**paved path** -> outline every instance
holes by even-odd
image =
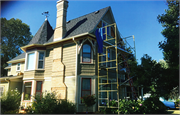
[[[180,110],[168,110],[168,113],[171,114],[179,114],[180,115]]]

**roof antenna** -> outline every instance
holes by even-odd
[[[43,12],[42,15],[43,15],[47,18],[45,20],[47,20],[48,15],[49,17],[49,11],[45,12]]]

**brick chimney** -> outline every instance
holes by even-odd
[[[67,30],[66,29],[66,18],[67,14],[68,2],[67,0],[60,0],[58,1],[57,2],[57,6],[56,4],[57,9],[57,13],[56,26],[54,34],[54,41],[60,40],[63,39],[64,35],[65,36]]]

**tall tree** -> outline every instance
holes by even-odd
[[[13,19],[8,20],[5,18],[1,18],[1,76],[5,76],[7,75],[7,71],[4,68],[9,64],[5,63],[23,52],[22,51],[20,48],[22,46],[27,45],[32,38],[31,31],[30,33],[30,28],[27,24],[23,23],[22,22],[20,19],[16,19],[12,18]]]
[[[162,34],[165,38],[165,40],[160,42],[159,44],[159,48],[164,51],[163,52],[165,61],[168,63],[169,67],[178,69],[179,67],[179,0],[167,0],[168,8],[169,9],[165,10],[165,14],[160,15],[159,14],[157,18],[160,24],[161,22],[162,26],[163,28],[164,26],[164,31],[163,29]]]

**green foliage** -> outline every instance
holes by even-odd
[[[1,18],[1,76],[3,76],[7,75],[7,71],[4,69],[7,65],[7,63],[5,63],[18,55],[22,53],[20,47],[28,44],[32,37],[31,33],[30,32],[30,28],[27,24],[23,23],[22,22],[20,19],[16,19],[12,18],[13,19],[8,20],[5,18]]]
[[[66,100],[59,100],[56,98],[56,94],[54,93],[47,93],[42,96],[38,95],[36,95],[33,103],[32,108],[30,106],[27,110],[28,113],[31,114],[29,113],[40,114],[74,114],[76,112],[76,108],[75,104]]]
[[[144,113],[149,114],[162,114],[167,113],[166,109],[167,109],[165,105],[158,99],[160,98],[151,97],[149,98],[148,98],[144,101],[143,105],[144,107],[144,111],[145,109]]]
[[[173,68],[178,69],[179,67],[179,0],[168,0],[167,2],[168,8],[169,9],[165,10],[165,14],[160,15],[159,14],[157,18],[160,24],[161,22],[162,26],[163,28],[164,26],[164,31],[163,29],[162,33],[165,38],[165,40],[160,42],[159,45],[159,47],[162,51],[163,49],[164,58],[170,67]]]
[[[86,107],[88,107],[93,106],[96,102],[95,101],[96,99],[94,95],[96,94],[92,95],[89,95],[81,97],[82,103],[84,103]]]
[[[8,91],[6,94],[4,93],[1,99],[1,113],[6,114],[8,114],[17,113],[20,105],[20,101],[21,97],[20,93],[16,90],[10,90],[12,91]]]
[[[175,105],[176,107],[180,107],[180,99],[178,99],[175,101]]]

